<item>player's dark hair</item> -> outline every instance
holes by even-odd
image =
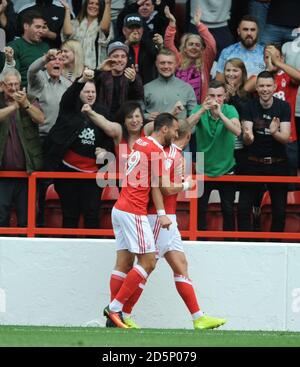
[[[272,78],[275,82],[275,79],[274,74],[269,71],[266,70],[261,72],[257,75],[257,82],[259,78]]]
[[[154,131],[158,132],[163,126],[171,127],[173,124],[173,120],[178,121],[178,119],[176,117],[169,113],[161,113],[155,118],[154,123]]]

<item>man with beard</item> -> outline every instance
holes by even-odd
[[[257,22],[255,18],[249,15],[245,15],[241,20],[238,27],[237,31],[240,41],[222,50],[217,65],[217,70],[216,79],[220,81],[224,82],[224,76],[223,72],[225,63],[227,59],[232,58],[240,58],[244,63],[246,67],[247,71],[248,78],[254,75],[258,75],[262,71],[264,70],[264,49],[258,42],[258,26]]]

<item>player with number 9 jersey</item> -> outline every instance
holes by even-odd
[[[152,136],[139,138],[135,143],[133,149],[128,159],[124,179],[122,183],[122,189],[119,197],[115,205],[116,209],[139,215],[147,215],[147,210],[151,188],[157,179],[162,176],[164,164],[164,160],[166,156],[162,145],[157,142]]]

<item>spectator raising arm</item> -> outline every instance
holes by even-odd
[[[111,0],[105,0],[105,6],[103,15],[102,19],[100,23],[100,27],[102,31],[106,34],[109,34],[110,29],[111,17]]]
[[[122,138],[122,128],[120,124],[115,122],[112,122],[108,120],[102,115],[99,114],[92,110],[91,106],[87,104],[84,104],[81,111],[87,115],[92,121],[92,122],[100,128],[109,136],[114,140],[115,145],[119,144]]]
[[[71,21],[71,13],[69,5],[65,0],[60,0],[61,4],[63,5],[65,10],[65,14],[63,26],[62,31],[65,37],[69,37],[73,35],[73,27]]]

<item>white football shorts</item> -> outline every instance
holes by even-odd
[[[168,230],[160,227],[158,216],[154,214],[149,214],[148,219],[153,232],[154,236],[155,243],[158,250],[159,257],[163,257],[167,252],[172,251],[177,251],[184,252],[182,239],[179,231],[175,214],[166,214],[171,219],[172,223]]]
[[[139,254],[147,253],[156,252],[155,242],[154,239],[153,232],[150,226],[147,216],[143,215],[138,215],[123,211],[120,210],[113,207],[112,212],[112,223],[116,241],[117,250],[127,250],[132,253]]]

